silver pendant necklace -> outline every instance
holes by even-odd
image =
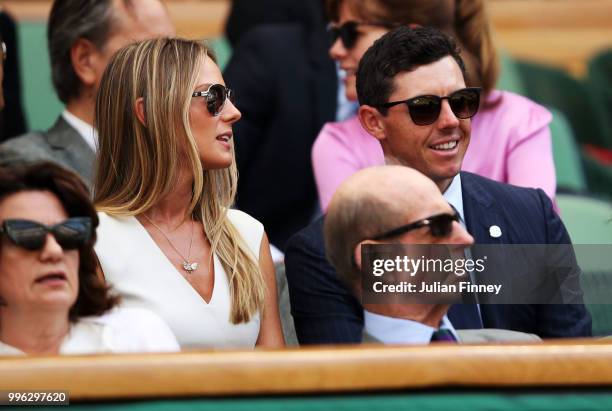
[[[193,236],[193,223],[191,229],[191,236],[190,241],[187,258],[185,258],[173,244],[169,238],[160,227],[155,224],[146,214],[142,214],[145,219],[152,225],[162,234],[169,244],[180,257],[183,261],[182,262],[182,268],[190,274],[197,269],[199,264],[196,262],[190,262],[190,255],[192,246]]]

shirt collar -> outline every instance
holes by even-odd
[[[78,132],[78,133],[92,149],[95,152],[97,152],[97,147],[98,139],[97,130],[91,125],[72,114],[67,110],[63,110],[62,116],[66,122]]]
[[[428,344],[431,340],[433,334],[436,329],[427,325],[411,320],[389,317],[377,314],[364,310],[364,329],[370,335],[385,344]],[[440,328],[449,329],[458,341],[457,333],[448,318],[444,315]]]
[[[453,179],[451,183],[443,194],[443,195],[447,202],[451,204],[455,208],[459,214],[461,218],[461,223],[465,226],[465,221],[463,205],[462,192],[462,188],[460,174],[459,172]]]

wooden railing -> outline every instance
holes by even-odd
[[[612,386],[612,343],[589,340],[577,340],[515,345],[445,345],[409,347],[353,346],[338,348],[327,347],[270,351],[239,351],[193,352],[173,354],[80,356],[0,359],[0,391],[25,390],[55,390],[70,391],[70,401],[101,399],[123,399],[198,396],[258,395],[406,390],[429,388],[462,387],[483,388]]]

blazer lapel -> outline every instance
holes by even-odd
[[[496,209],[495,204],[495,199],[478,182],[471,173],[461,172],[462,194],[463,203],[466,227],[468,231],[474,238],[476,244],[501,244],[506,243],[505,234],[507,232],[504,221]]]
[[[471,249],[473,259],[484,258],[483,252],[489,255],[489,251],[479,250],[478,245],[507,244],[511,242],[508,237],[509,231],[506,222],[500,214],[494,197],[482,186],[474,175],[463,171],[461,175],[463,204],[467,230],[474,237],[475,245]],[[507,309],[504,305],[486,304],[480,304],[480,314],[483,328],[491,328],[498,324],[501,313]],[[476,276],[476,282],[486,283],[501,273],[489,271],[500,267],[497,262],[504,261],[504,248],[497,246],[493,256],[488,256],[488,262],[484,271]]]
[[[54,151],[55,155],[62,158],[64,163],[68,164],[72,168],[83,178],[87,185],[91,187],[93,178],[93,170],[95,159],[95,153],[78,132],[73,128],[60,116],[52,128],[44,134],[50,146]]]

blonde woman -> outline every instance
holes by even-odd
[[[100,85],[96,106],[96,123],[99,135],[99,154],[95,184],[95,202],[100,218],[99,239],[96,250],[104,276],[121,296],[125,305],[149,308],[161,316],[174,332],[182,348],[284,346],[278,312],[274,272],[267,239],[261,224],[246,214],[230,208],[234,199],[237,180],[231,126],[242,116],[232,102],[232,92],[225,87],[221,73],[211,53],[203,43],[178,39],[157,39],[134,44],[119,51],[108,65]]]

